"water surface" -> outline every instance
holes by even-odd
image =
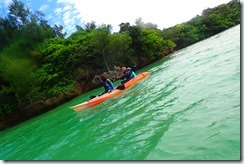
[[[137,74],[146,71],[152,72],[150,76],[122,94],[93,108],[76,113],[68,107],[81,103],[89,98],[89,96],[99,94],[104,89],[100,88],[82,95],[42,115],[27,121],[13,128],[0,132],[0,159],[7,160],[240,160],[240,25],[177,52],[138,71]]]

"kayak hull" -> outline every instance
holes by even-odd
[[[116,89],[111,92],[107,93],[106,93],[100,96],[87,101],[77,105],[71,107],[75,112],[79,112],[83,110],[84,109],[92,107],[101,103],[117,95],[118,95],[124,91],[125,90],[123,90]],[[124,84],[125,88],[126,89],[131,87],[138,82],[149,76],[151,74],[148,72],[144,72],[140,74],[139,74],[134,78],[130,80]]]

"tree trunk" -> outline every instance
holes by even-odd
[[[103,48],[102,49],[102,54],[105,65],[107,69],[107,71],[110,71],[110,69],[107,63],[105,56],[105,52]]]

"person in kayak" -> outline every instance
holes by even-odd
[[[90,95],[90,100],[94,98],[98,97],[106,93],[108,93],[115,89],[114,85],[113,85],[112,81],[105,76],[103,75],[101,75],[98,77],[103,86],[105,91],[104,92],[99,94],[100,95],[94,96],[95,95],[91,96]]]
[[[114,85],[113,85],[112,81],[103,75],[99,75],[101,76],[99,78],[105,90],[104,92],[100,94],[100,95],[110,92],[115,89]]]
[[[122,75],[118,78],[124,81],[121,81],[121,84],[124,84],[125,83],[136,76],[135,72],[129,67],[125,68],[127,67],[121,67],[122,73]],[[126,78],[125,79],[125,80],[122,79]]]
[[[122,75],[119,77],[117,78],[123,80],[122,82],[121,80],[121,85],[120,85],[115,89],[124,89],[124,83],[125,83],[135,77],[136,77],[136,75],[134,71],[129,67],[123,67],[125,66],[121,67]],[[125,79],[125,80],[122,79],[126,78]]]

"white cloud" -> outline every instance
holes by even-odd
[[[196,0],[198,1],[186,0],[171,1],[153,0],[148,1],[146,0],[125,0],[121,1],[111,0],[78,0],[58,0],[58,3],[66,5],[65,8],[69,8],[73,5],[76,10],[81,14],[81,16],[75,15],[76,19],[82,19],[81,21],[87,22],[94,21],[98,24],[111,24],[116,32],[119,28],[118,25],[123,22],[128,22],[134,25],[134,21],[140,16],[144,22],[149,22],[157,24],[160,29],[175,25],[189,20],[199,14],[205,9],[209,7],[213,7],[219,4],[228,2],[231,0]]]
[[[179,0],[175,1],[163,0],[122,0],[124,1],[110,0],[56,0],[59,7],[55,11],[55,13],[62,14],[62,18],[65,26],[68,25],[74,27],[76,24],[81,25],[80,21],[81,22],[88,22],[95,21],[97,25],[106,24],[111,24],[113,27],[113,31],[119,31],[119,24],[125,22],[129,22],[132,26],[135,21],[140,16],[145,23],[150,22],[158,25],[158,28],[161,29],[169,27],[189,20],[197,15],[200,15],[205,8],[211,8],[223,3],[227,3],[231,0],[199,0],[195,1],[191,0]]]
[[[72,9],[72,6],[70,5],[65,6],[62,10],[64,12]]]
[[[47,20],[52,20],[53,19],[53,15],[52,14],[48,14],[50,15],[47,15],[46,19],[47,17]]]
[[[57,3],[64,3],[66,4],[70,1],[68,0],[57,0]]]
[[[75,23],[74,19],[71,19],[71,15],[70,11],[68,11],[64,13],[63,17],[64,25],[67,26],[74,25]]]
[[[3,5],[5,6],[3,7],[8,7],[9,3],[13,1],[11,0],[1,0],[0,4]]]
[[[60,20],[59,21],[55,21],[54,24],[59,25],[61,25],[62,24]]]
[[[46,9],[50,6],[46,4],[42,6],[41,6],[39,10],[42,11],[46,10]]]
[[[56,8],[54,12],[57,13],[61,13],[62,12],[62,8]]]
[[[75,26],[71,25],[67,26],[67,27],[65,31],[69,34],[76,30]]]

